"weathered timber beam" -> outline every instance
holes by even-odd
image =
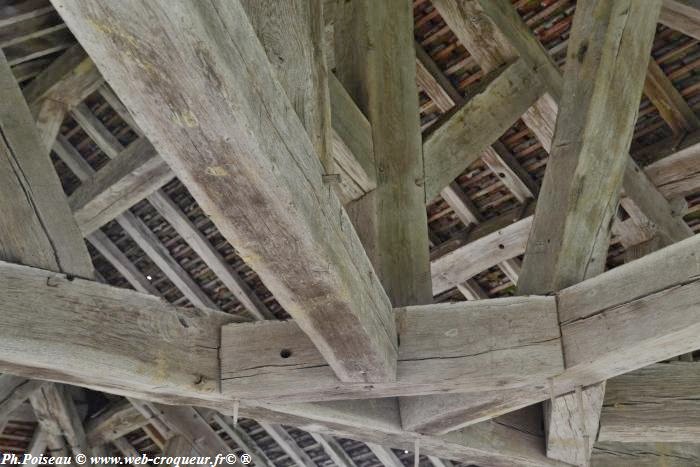
[[[572,27],[563,79],[552,59],[520,17],[511,3],[497,0],[493,2],[480,2],[483,8],[502,30],[509,25],[508,35],[519,35],[511,39],[521,57],[539,69],[550,93],[560,104],[552,147],[524,257],[522,278],[518,285],[519,294],[550,293],[604,272],[610,237],[610,229],[616,212],[625,171],[630,162],[629,153],[661,2],[600,4],[593,1],[579,1]],[[547,429],[547,456],[578,465],[588,465],[597,430],[605,385],[598,384],[557,399],[545,405],[545,425]]]
[[[644,88],[644,93],[658,110],[662,118],[667,123],[674,133],[679,134],[684,132],[696,130],[700,125],[700,121],[688,104],[661,68],[652,57],[649,62]]]
[[[313,466],[314,462],[309,456],[281,426],[272,424],[265,422],[259,422],[260,425],[294,463],[301,466]]]
[[[265,453],[251,437],[243,430],[239,427],[233,425],[230,418],[217,413],[212,413],[203,409],[197,409],[200,414],[206,418],[212,418],[220,427],[236,444],[241,449],[251,456],[253,462],[257,465],[263,467],[274,467],[274,463],[269,459]],[[343,465],[337,464],[341,467]]]
[[[147,140],[141,138],[130,145],[91,177],[83,182],[70,196],[69,202],[77,222],[83,234],[88,235],[126,211],[133,205],[158,190],[174,177],[169,167]]]
[[[35,114],[38,105],[44,100],[49,99],[63,104],[66,112],[77,105],[89,95],[102,85],[103,80],[99,72],[81,46],[76,44],[55,60],[26,87],[23,92],[29,106]]]
[[[659,19],[659,22],[669,27],[696,39],[700,40],[700,4],[695,0],[664,0]]]
[[[626,467],[630,466],[641,467],[655,467],[659,466],[670,467],[688,467],[700,464],[700,444],[676,443],[628,443],[600,442],[594,446],[591,461],[591,467]]]
[[[409,0],[390,0],[378,3],[367,0],[359,0],[339,5],[335,12],[335,66],[338,79],[355,99],[371,124],[377,188],[348,208],[364,246],[382,284],[394,306],[424,304],[432,301],[430,281],[429,244],[423,180],[424,172],[415,63],[412,10]]]
[[[22,300],[22,308],[38,309],[25,299],[30,296],[14,283],[24,284],[35,294],[42,294],[42,287],[64,298],[48,297],[54,311],[61,308],[63,299],[75,317],[74,304],[83,301],[69,289],[88,288],[93,318],[79,320],[85,327],[66,326],[58,343],[43,337],[43,344],[29,347],[45,356],[24,354],[24,360],[9,362],[11,341],[3,336],[2,369],[89,387],[99,390],[125,395],[134,394],[147,399],[171,403],[204,405],[231,414],[232,402],[216,392],[211,378],[218,377],[217,351],[210,346],[216,342],[219,324],[231,317],[216,312],[174,308],[150,296],[77,279],[71,281],[41,272],[37,283],[27,282],[24,277],[15,282],[3,275],[3,283],[9,284]],[[541,439],[524,435],[518,431],[490,425],[476,426],[446,437],[423,436],[401,430],[396,405],[384,407],[381,401],[341,402],[321,404],[269,405],[250,404],[242,400],[240,416],[298,427],[306,430],[382,444],[410,450],[418,436],[421,440],[421,450],[426,453],[457,460],[476,461],[499,466],[522,465],[561,465],[546,458],[541,451]],[[32,336],[55,336],[60,327],[57,322],[65,324],[67,320],[65,314],[55,317],[50,312],[39,321],[31,314],[25,317],[32,323],[43,322],[47,328],[43,333],[35,327]],[[64,349],[73,332],[79,347],[67,351],[64,357],[57,358],[56,346]],[[6,331],[16,338],[22,338],[8,319]],[[99,299],[103,292],[96,288],[112,291],[116,295],[111,299]],[[122,336],[134,336],[132,352]],[[135,312],[126,304],[135,300]],[[3,299],[3,310],[12,301]],[[19,317],[19,313],[9,310],[12,316]],[[115,322],[104,319],[103,312]],[[85,336],[95,341],[90,345]],[[17,265],[10,268],[28,269]]]
[[[164,405],[162,404],[153,404],[158,416],[178,435],[182,436],[194,449],[200,455],[215,458],[217,454],[225,454],[233,452],[231,448],[221,439],[205,419],[192,407]]]
[[[401,467],[404,465],[399,458],[393,453],[391,449],[377,444],[371,443],[366,444],[372,452],[382,464],[386,467]]]
[[[122,437],[131,432],[148,424],[148,421],[132,404],[125,400],[121,400],[113,403],[97,416],[88,420],[85,427],[88,445],[93,446],[108,443]]]
[[[44,427],[51,426],[59,431],[51,434],[63,436],[74,455],[82,454],[90,455],[86,434],[76,406],[64,385],[50,384],[33,394],[30,399],[40,424]]]
[[[523,298],[409,307],[395,311],[401,342],[396,383],[356,384],[339,384],[333,373],[298,326],[292,322],[264,322],[222,327],[222,392],[244,398],[273,401],[303,401],[424,394],[439,392],[479,392],[532,385],[561,372],[561,355],[558,349],[554,303],[549,298]],[[465,328],[474,338],[465,341]],[[438,337],[442,342],[437,350],[433,344]],[[289,391],[289,387],[297,387],[296,391]]]
[[[338,467],[356,467],[356,464],[348,454],[336,440],[331,437],[321,434],[311,432],[309,433],[312,437],[322,448]]]
[[[444,122],[436,125],[425,138],[424,151],[426,178],[425,185],[427,201],[434,198],[440,191],[457,177],[466,167],[479,158],[483,151],[502,135],[540,96],[544,90],[534,71],[522,60],[516,60],[485,86],[482,91],[474,96],[455,112],[444,117]]]
[[[278,299],[314,341],[343,380],[374,381],[393,379],[396,362],[396,337],[389,302],[338,199],[322,181],[323,170],[309,138],[285,95],[240,2],[192,4],[151,3],[147,6],[139,2],[104,3],[76,0],[54,4],[115,90],[134,111],[136,121],[223,234],[258,273]],[[111,41],[113,28],[100,27],[101,18],[109,17],[121,36],[142,37],[138,44],[127,45],[133,58],[123,61],[124,45]],[[162,80],[155,87],[146,69],[158,69],[167,76],[174,65],[180,71],[183,67],[194,72],[189,80]],[[154,20],[164,29],[187,27],[193,34],[168,36],[174,43],[164,45],[162,34],[155,40],[146,40]],[[191,52],[177,57],[149,52],[165,48]],[[189,47],[194,43],[205,49],[196,51]],[[235,171],[231,162],[230,155],[236,155]],[[243,48],[235,46],[242,41],[251,46]],[[223,95],[230,105],[220,105]],[[207,61],[206,73],[200,60]]]
[[[153,391],[162,395],[161,400],[184,402],[189,396],[217,394],[219,371],[217,357],[219,326],[236,318],[209,310],[196,310],[173,307],[152,296],[33,268],[2,262],[0,268],[6,296],[2,301],[2,312],[4,316],[2,370],[39,379],[53,380],[130,395],[153,395]],[[44,331],[34,327],[30,322],[43,323]],[[28,352],[27,345],[34,345],[34,351]],[[164,371],[169,377],[163,382]]]
[[[8,374],[2,374],[0,377],[0,422],[4,422],[8,420],[11,414],[23,404],[29,396],[42,387],[47,383],[43,381],[36,381]]]
[[[697,442],[700,436],[700,401],[697,397],[697,389],[700,384],[700,363],[672,362],[652,365],[611,379],[607,382],[606,392],[600,422],[599,441],[608,442],[641,443],[671,442],[676,443],[686,442],[690,443]]]
[[[482,159],[487,165],[515,195],[521,201],[535,198],[538,189],[530,177],[503,145],[497,142],[491,147],[487,148],[482,155]],[[464,103],[464,99],[420,45],[415,43],[417,70],[417,77],[425,92],[436,102],[440,102],[440,109],[444,112]],[[483,220],[478,210],[471,201],[462,191],[457,182],[453,182],[439,192],[441,196],[465,225],[478,224]],[[518,275],[513,273],[519,269],[516,259],[508,259],[499,265],[506,275],[516,284]],[[472,284],[470,288],[478,290],[478,285]],[[473,299],[474,295],[468,292],[469,299]]]
[[[0,132],[2,139],[0,146],[0,198],[3,202],[3,215],[0,223],[1,259],[53,270],[61,270],[84,277],[92,277],[93,270],[86,248],[74,222],[70,218],[69,209],[56,174],[51,168],[46,152],[42,150],[34,121],[4,57],[0,53]]]

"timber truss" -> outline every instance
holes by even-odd
[[[640,465],[660,457],[678,466],[700,464],[700,366],[691,362],[700,345],[700,227],[700,121],[691,106],[699,84],[673,85],[694,68],[663,65],[691,49],[700,54],[700,6],[691,0],[589,0],[545,2],[498,0],[195,0],[11,0],[0,5],[0,179],[0,423],[5,429],[39,422],[30,445],[13,449],[26,452],[215,454],[246,451],[257,465],[334,463],[343,467],[414,462],[448,466],[454,461],[482,466]],[[478,183],[505,196],[480,200]],[[464,46],[462,60],[445,67],[445,57]],[[536,25],[550,14],[562,20],[541,30]],[[567,30],[565,40],[547,47],[549,37]],[[646,137],[634,134],[645,118],[659,121],[642,127]],[[444,48],[428,51],[442,37],[449,37]]]

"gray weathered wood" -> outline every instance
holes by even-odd
[[[125,400],[121,400],[113,403],[101,413],[95,417],[88,420],[85,427],[87,437],[87,441],[90,446],[98,445],[114,441],[147,424],[148,422],[143,416],[132,404]]]
[[[218,454],[226,454],[232,452],[231,448],[221,439],[201,415],[193,407],[175,406],[159,404],[154,404],[158,416],[176,433],[180,435],[190,443],[195,451],[202,456],[209,456],[213,459]]]
[[[452,181],[515,122],[541,95],[543,88],[535,74],[522,60],[517,60],[486,86],[482,91],[471,98],[458,110],[448,117],[425,137],[424,151],[426,178],[426,199],[430,200]]]
[[[608,381],[600,424],[599,440],[605,442],[646,443],[667,442],[677,443],[684,442],[696,443],[700,436],[700,402],[697,398],[698,386],[700,379],[700,365],[695,363],[673,362],[664,364],[657,364],[613,378]]]
[[[295,441],[286,431],[283,427],[263,422],[259,422],[260,425],[268,434],[282,449],[292,461],[295,464],[299,466],[314,466],[315,464],[308,455]]]
[[[0,197],[5,203],[0,224],[0,258],[6,260],[48,269],[65,271],[84,277],[92,277],[93,269],[85,246],[74,222],[67,213],[68,209],[58,178],[53,170],[47,153],[41,149],[34,121],[4,58],[0,54],[0,131],[2,138],[0,145]]]
[[[393,453],[391,449],[385,447],[377,444],[371,443],[367,443],[367,445],[372,452],[382,464],[386,467],[403,467],[403,464],[399,458]]]
[[[134,142],[89,179],[85,180],[70,196],[69,203],[80,228],[84,235],[92,233],[127,210],[133,205],[157,190],[174,177],[170,168],[157,153],[151,144],[143,138]]]
[[[600,442],[594,448],[591,463],[592,467],[627,467],[631,466],[640,467],[690,467],[700,464],[700,444],[672,443],[618,443]]]
[[[681,95],[653,58],[649,62],[644,88],[644,93],[658,110],[661,116],[676,134],[686,131],[692,131],[700,127],[700,121],[688,104]]]
[[[225,394],[271,401],[295,401],[368,397],[425,394],[439,392],[482,392],[491,389],[525,386],[561,372],[561,355],[558,348],[557,323],[553,321],[554,303],[549,298],[524,298],[410,307],[396,310],[397,324],[401,338],[397,378],[397,383],[355,384],[340,384],[308,339],[293,322],[265,322],[223,327],[222,332],[222,389]],[[464,329],[470,329],[471,339],[465,339]],[[289,387],[299,387],[294,391],[289,391]],[[434,345],[439,338],[440,347]]]
[[[611,4],[584,3],[575,18],[565,74],[563,97],[556,128],[551,159],[546,172],[526,252],[519,289],[523,293],[545,293],[565,287],[604,270],[609,224],[614,213],[628,158],[626,154],[630,145],[660,2],[644,5],[615,2]],[[590,42],[591,34],[599,39]]]
[[[217,356],[219,326],[234,319],[229,315],[207,310],[192,310],[173,307],[152,296],[23,266],[1,263],[4,291],[8,295],[2,300],[3,326],[2,370],[27,376],[101,388],[111,392],[133,394],[160,392],[165,396],[161,400],[170,400],[167,395],[204,394],[215,392],[218,387],[219,372]],[[26,323],[42,323],[42,329]],[[31,358],[27,346],[33,346]],[[71,341],[79,345],[68,346]]]
[[[269,459],[265,453],[245,431],[238,427],[231,425],[231,421],[226,419],[221,414],[215,413],[212,416],[214,420],[229,437],[235,442],[238,447],[251,456],[253,462],[260,467],[274,467],[273,462]],[[202,414],[201,408],[198,413]]]
[[[32,380],[8,374],[2,374],[0,377],[0,421],[7,421],[11,414],[23,404],[29,396],[46,384],[45,382]]]
[[[340,444],[331,437],[312,432],[310,434],[314,439],[319,444],[338,467],[355,467],[356,464]]]
[[[696,39],[700,40],[700,4],[695,0],[664,0],[659,19],[659,22],[669,27]]]
[[[54,4],[110,83],[133,112],[139,125],[222,232],[323,352],[340,377],[346,380],[367,381],[390,379],[394,373],[396,346],[388,301],[337,198],[322,181],[323,170],[312,145],[285,94],[239,2],[185,4],[125,2],[106,4],[92,1],[76,0]],[[187,29],[191,34],[169,34],[172,44],[147,39],[155,20],[162,28]],[[159,69],[159,77],[182,71],[183,67],[193,72],[189,80],[154,80],[148,70]],[[118,40],[116,44],[110,37],[141,37],[137,44]],[[181,51],[177,56],[159,53],[165,48]],[[123,61],[125,44],[133,57]],[[109,27],[102,26],[105,17],[111,18]],[[230,164],[230,156],[235,154],[236,166]],[[250,45],[244,48],[235,46],[241,42]],[[222,97],[230,104],[221,106]],[[249,86],[254,75],[256,86]]]
[[[415,55],[413,51],[413,18],[410,0],[391,0],[378,3],[366,0],[344,3],[342,13],[336,9],[335,35],[336,55],[336,72],[340,81],[357,101],[360,109],[366,114],[371,125],[377,185],[374,192],[358,201],[359,218],[356,222],[373,224],[370,228],[361,230],[364,243],[374,267],[393,305],[398,306],[428,303],[432,301],[430,282],[429,246],[425,204],[423,151],[420,135],[419,107],[416,83]]]

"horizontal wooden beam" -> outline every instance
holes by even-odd
[[[396,383],[340,384],[311,342],[294,322],[263,322],[222,327],[222,392],[233,397],[286,402],[411,395],[441,392],[479,392],[532,385],[562,371],[554,300],[549,298],[524,297],[452,304],[417,306],[396,309],[395,313],[401,342]],[[439,339],[441,343],[437,349],[433,343]]]
[[[656,467],[660,466],[669,467],[686,467],[700,465],[700,444],[694,443],[630,443],[600,442],[594,446],[590,465],[598,467]]]
[[[0,262],[0,280],[3,284],[0,311],[4,324],[0,329],[0,370],[39,379],[45,379],[92,388],[96,390],[171,404],[190,404],[206,406],[232,414],[232,400],[218,392],[219,367],[218,342],[221,325],[232,320],[232,316],[209,310],[176,308],[152,296],[23,266]],[[379,401],[336,402],[321,404],[270,404],[252,403],[242,400],[240,415],[315,431],[407,449],[411,449],[418,435],[401,429],[396,405],[382,409]],[[472,461],[478,459],[490,465],[561,465],[546,459],[542,452],[541,441],[512,430],[486,425],[443,437],[420,436],[423,452],[457,460]]]
[[[219,326],[236,319],[232,316],[209,310],[196,310],[172,307],[156,297],[29,267],[1,262],[0,267],[4,295],[0,309],[3,316],[1,370],[38,379],[53,380],[136,396],[154,396],[154,389],[160,400],[185,402],[190,396],[218,393],[219,369],[217,359]],[[42,330],[35,326],[42,322]]]
[[[689,362],[672,362],[652,365],[611,379],[607,382],[607,386],[600,423],[598,441],[609,442],[641,443],[652,442],[693,443],[700,439],[700,401],[697,396],[700,385],[700,364]]]

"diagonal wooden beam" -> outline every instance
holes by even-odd
[[[700,121],[688,104],[675,87],[671,81],[652,57],[649,62],[644,88],[644,93],[658,110],[662,118],[667,123],[674,133],[679,134],[684,132],[693,131],[700,127]]]
[[[536,75],[524,61],[518,60],[509,66],[453,114],[446,116],[442,124],[438,123],[425,137],[424,148],[426,179],[426,199],[431,200],[446,186],[456,178],[463,170],[480,157],[481,153],[503,134],[530,107],[535,103],[544,90]]]
[[[659,22],[669,27],[696,39],[700,40],[700,5],[694,0],[664,0],[659,19]]]
[[[149,3],[147,15],[141,2],[105,4],[81,0],[54,4],[115,90],[135,112],[140,127],[157,148],[224,235],[237,249],[323,352],[342,380],[375,381],[394,378],[396,347],[395,329],[390,318],[390,305],[336,196],[322,182],[323,169],[301,124],[284,93],[239,1],[212,4],[180,5]],[[177,56],[147,53],[151,46],[163,49],[162,37],[149,42],[143,34],[152,28],[142,18],[156,18],[161,27],[182,30],[184,20],[194,35],[173,35],[172,49],[192,52]],[[146,69],[159,69],[162,74],[177,63],[177,69],[201,70],[186,81],[162,81],[145,93],[145,83],[153,83]],[[120,37],[144,37],[132,51],[135,59],[122,61],[124,44],[113,43],[111,29],[97,26],[105,16],[119,25]],[[195,42],[205,49],[196,52],[186,45]],[[200,155],[193,157],[190,148],[194,141]],[[221,91],[201,94],[212,85]],[[232,105],[220,106],[222,94]],[[228,157],[236,154],[235,171]],[[251,45],[243,49],[235,46],[242,41]],[[207,164],[202,164],[201,154],[207,153]],[[217,56],[226,56],[226,60],[212,60]],[[201,59],[208,64],[205,74]],[[256,86],[250,86],[254,74]],[[274,187],[266,182],[275,179]]]
[[[313,466],[315,464],[308,455],[282,427],[280,426],[264,422],[259,422],[260,425],[268,434],[280,447],[295,464],[301,466]]]
[[[24,403],[30,395],[48,383],[41,381],[37,381],[3,373],[0,377],[0,422],[4,423],[9,419],[10,415]]]

